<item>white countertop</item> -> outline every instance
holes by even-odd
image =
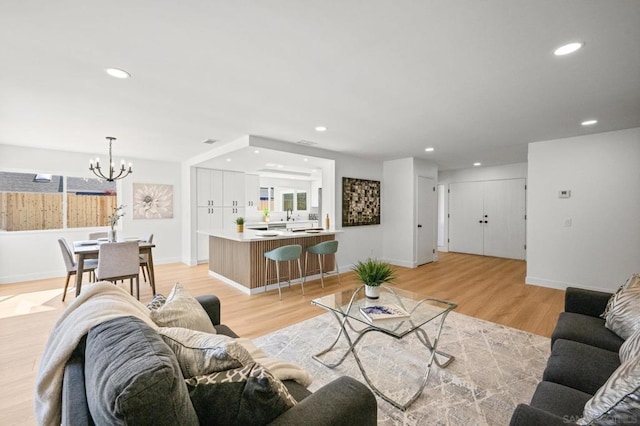
[[[285,231],[265,231],[251,230],[245,228],[244,232],[240,233],[233,231],[221,229],[211,230],[198,230],[197,233],[240,242],[247,242],[265,240],[272,240],[290,238],[303,238],[324,235],[334,235],[343,231],[329,230],[324,230],[317,232],[313,232],[301,231],[297,232]],[[267,233],[269,235],[261,235]]]

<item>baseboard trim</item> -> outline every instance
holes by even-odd
[[[580,284],[563,282],[528,276],[526,276],[525,281],[526,284],[557,289],[562,290],[566,290],[567,287],[575,287],[584,289],[604,292],[611,293],[613,289],[608,288],[593,286],[588,286]]]

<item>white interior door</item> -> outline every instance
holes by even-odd
[[[418,177],[418,182],[417,189],[418,193],[416,238],[417,244],[417,264],[420,265],[434,261],[434,238],[436,198],[435,186],[433,179],[422,177]]]
[[[483,182],[463,182],[449,184],[449,251],[481,255],[484,253],[483,242]]]
[[[500,180],[484,182],[484,239],[484,255],[516,259],[525,259],[525,233],[526,227],[525,218],[526,210],[525,179],[512,179],[510,180]]]

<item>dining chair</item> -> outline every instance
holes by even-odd
[[[93,232],[89,233],[88,238],[90,240],[96,240],[100,238],[107,238],[109,232],[103,231],[100,232]]]
[[[341,284],[339,271],[336,256],[338,248],[338,240],[333,240],[329,241],[325,241],[306,248],[305,259],[305,277],[308,273],[308,257],[309,253],[317,255],[320,271],[322,289],[324,286],[323,275],[331,273],[327,271],[323,271],[323,266],[326,255],[333,255],[334,257],[335,272],[338,277],[338,283]]]
[[[149,268],[148,261],[149,263],[149,258],[148,254],[141,254],[139,255],[140,261],[140,268],[143,274],[143,278],[146,283],[147,281],[147,277],[149,274]],[[152,243],[154,235],[152,233],[140,240],[143,242]]]
[[[65,301],[67,291],[71,275],[77,275],[77,264],[74,259],[72,252],[65,238],[59,238],[58,240],[67,272],[65,284],[63,293],[62,297],[62,301]],[[93,273],[97,266],[97,260],[93,259],[88,259],[84,261],[84,271],[89,273],[90,282],[92,277]]]
[[[131,242],[109,243],[100,244],[98,259],[98,265],[95,271],[96,280],[116,282],[118,280],[130,279],[130,292],[133,297],[133,281],[135,278],[136,284],[136,296],[138,300],[140,296],[139,285],[139,270],[140,266],[139,249],[139,245],[137,241],[129,241]]]
[[[281,299],[281,292],[280,279],[279,262],[284,261],[288,261],[288,274],[287,278],[289,286],[291,286],[291,279],[292,275],[291,270],[291,260],[297,260],[299,272],[301,280],[302,289],[302,293],[304,296],[304,277],[302,273],[301,263],[300,261],[302,250],[302,245],[286,245],[264,253],[265,261],[265,293],[268,285],[268,266],[269,260],[275,261],[277,281],[279,294],[279,298]]]

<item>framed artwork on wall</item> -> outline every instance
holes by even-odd
[[[342,227],[380,224],[380,213],[381,209],[380,192],[380,181],[343,177],[342,180],[343,185],[342,198]]]
[[[133,219],[158,219],[173,218],[173,185],[161,184],[151,184],[133,183]]]

